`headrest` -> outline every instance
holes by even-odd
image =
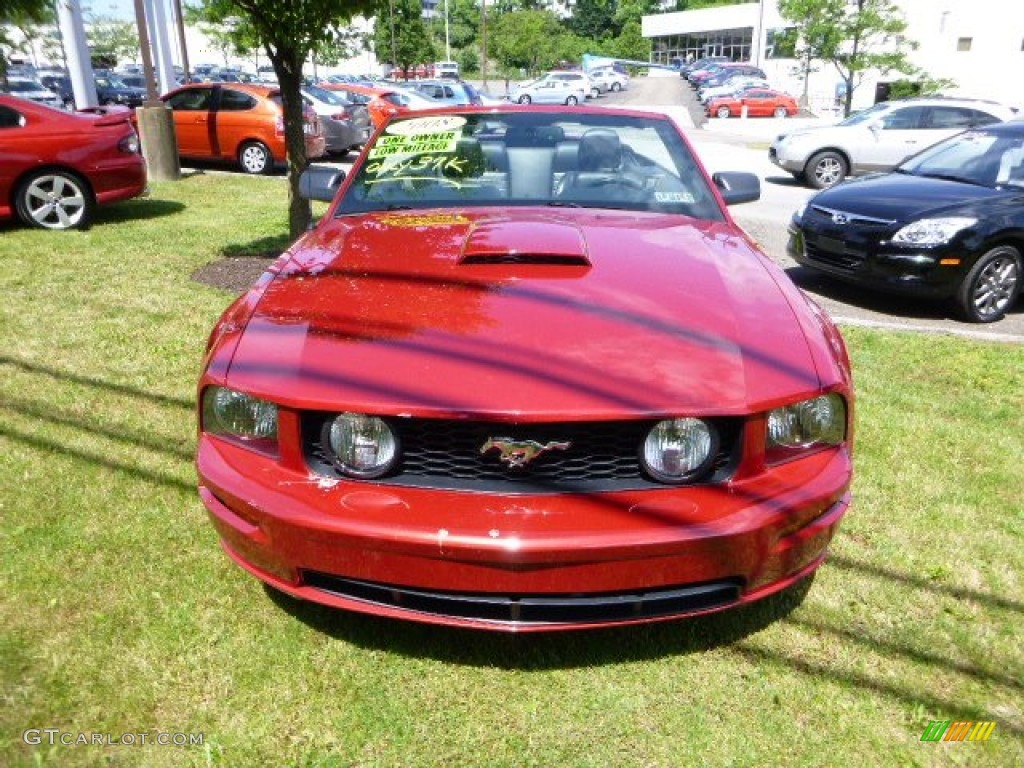
[[[580,171],[589,171],[614,170],[620,167],[622,155],[622,146],[618,135],[615,131],[606,128],[590,129],[580,139],[578,156]]]
[[[564,129],[560,126],[552,126],[542,125],[538,126],[510,125],[505,131],[505,141],[506,147],[553,147],[560,141],[564,140]]]

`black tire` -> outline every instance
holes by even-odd
[[[779,118],[785,118],[788,116],[788,112],[785,107],[780,106],[780,107],[775,108],[774,113],[774,117]]]
[[[724,119],[730,117],[731,112],[728,106],[719,106],[716,111],[716,116]]]
[[[261,175],[272,173],[274,166],[273,156],[268,147],[260,141],[249,141],[242,144],[238,153],[238,163],[242,170],[248,174]]]
[[[616,81],[611,84],[611,91],[614,92],[618,92],[622,90],[622,88],[621,84],[617,81]]]
[[[525,94],[518,97],[518,103],[526,105],[530,104],[532,100],[530,96]]]
[[[20,219],[28,226],[53,230],[84,229],[91,223],[94,206],[93,195],[88,185],[82,178],[68,171],[49,170],[35,173],[24,180],[19,186],[16,193],[16,209]]]
[[[596,99],[600,97],[601,92],[599,88],[595,86],[590,91],[590,98]]]
[[[576,96],[571,95],[567,97],[565,104],[570,106],[574,106],[578,104],[578,100]]]
[[[966,321],[978,323],[990,323],[1002,319],[1020,296],[1023,269],[1020,249],[1009,245],[998,245],[979,257],[958,288],[956,302],[959,313]]]
[[[817,189],[825,189],[833,186],[844,180],[849,171],[846,160],[838,153],[830,150],[826,150],[815,154],[809,160],[804,172],[809,185]]]

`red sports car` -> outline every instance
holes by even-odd
[[[779,118],[796,115],[800,108],[793,97],[781,92],[763,88],[751,88],[732,96],[712,98],[706,105],[706,115],[722,118],[742,115],[745,107],[747,115],[751,117],[772,116]]]
[[[543,631],[665,620],[749,603],[802,580],[818,567],[850,501],[853,394],[848,356],[836,327],[734,223],[724,205],[758,199],[759,180],[748,173],[707,174],[673,121],[644,112],[509,106],[422,112],[393,118],[346,175],[334,169],[310,168],[301,183],[310,198],[333,201],[326,216],[225,312],[211,334],[198,390],[198,489],[229,556],[269,586],[299,598],[381,616],[504,631]]]
[[[59,230],[88,226],[95,206],[127,199],[144,194],[147,184],[146,164],[140,153],[138,137],[130,121],[131,111],[119,107],[105,108],[90,112],[67,112],[19,98],[0,94],[0,220],[16,216],[28,226]]]

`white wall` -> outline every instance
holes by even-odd
[[[911,61],[934,77],[954,80],[958,85],[946,91],[947,95],[990,99],[1024,109],[1024,0],[896,0],[908,23],[907,37],[920,45],[908,55]],[[754,3],[646,16],[642,21],[642,34],[649,37],[743,27],[757,28],[762,17],[764,29],[786,25],[779,17],[775,0],[763,0],[763,5]],[[807,82],[811,106],[822,110],[834,103],[835,86],[841,79],[833,65],[819,63]],[[772,83],[798,97],[803,91],[803,79],[794,70],[795,62],[787,60],[764,60],[761,64]],[[854,108],[861,108],[873,104],[877,75],[869,75],[854,93]],[[964,37],[972,37],[971,51],[957,52],[957,40]],[[751,58],[757,59],[756,49]]]

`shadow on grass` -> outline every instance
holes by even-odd
[[[286,233],[279,235],[260,238],[247,243],[229,244],[222,248],[221,255],[227,258],[276,258],[295,240]]]
[[[265,591],[276,604],[295,618],[317,631],[366,649],[385,650],[409,657],[427,657],[446,662],[470,666],[522,670],[564,669],[645,660],[701,652],[735,643],[786,617],[802,603],[813,581],[813,575],[800,583],[756,603],[717,613],[650,624],[581,631],[517,634],[444,627],[375,617],[300,601],[265,585]]]
[[[174,215],[185,210],[186,206],[181,202],[147,198],[135,198],[135,199],[112,205],[97,207],[91,226],[101,226],[105,224],[120,223],[147,220]]]
[[[945,320],[953,318],[952,307],[948,302],[882,292],[846,283],[802,266],[791,266],[785,270],[790,279],[800,288],[813,294],[824,296],[854,307],[898,318],[933,320]]]
[[[37,401],[14,397],[2,397],[0,401],[0,411],[7,410],[33,419],[37,424],[54,426],[162,454],[173,466],[187,466],[191,461],[192,451],[183,444],[175,445],[151,435],[142,435],[71,416],[52,409],[42,397]],[[189,493],[195,493],[195,483],[183,481],[171,473],[147,469],[132,462],[105,455],[97,451],[77,447],[68,442],[21,430],[6,423],[0,424],[0,436],[36,450],[69,457],[90,465],[120,472],[146,482]],[[110,393],[149,405],[167,406],[192,412],[196,406],[193,401],[161,395],[136,388],[0,355],[0,370],[7,368],[33,375],[37,379],[49,379],[90,387],[102,393]],[[45,392],[45,383],[38,381],[36,391]]]

